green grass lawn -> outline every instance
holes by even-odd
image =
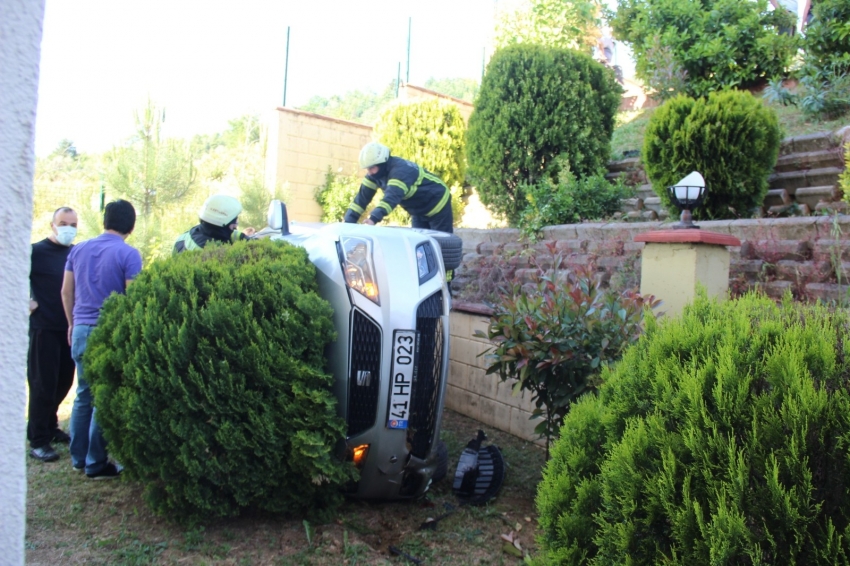
[[[347,499],[334,519],[324,524],[307,522],[302,516],[264,514],[247,510],[239,517],[212,521],[192,528],[154,514],[143,500],[143,486],[123,478],[112,481],[93,481],[72,470],[67,445],[56,445],[61,460],[45,464],[28,458],[26,560],[29,565],[173,565],[178,566],[227,565],[308,565],[312,566],[412,564],[406,557],[390,552],[390,546],[428,565],[517,565],[523,560],[505,549],[504,535],[519,541],[524,554],[536,551],[537,517],[534,501],[544,462],[543,448],[454,412],[445,410],[441,435],[450,452],[449,475],[431,488],[426,497],[415,501],[378,502]],[[508,465],[504,483],[497,497],[482,506],[461,506],[452,492],[453,477],[461,451],[479,428],[484,429],[490,442],[500,447]],[[452,510],[456,510],[431,530],[420,530],[421,523]],[[70,411],[71,394],[59,413],[63,426]]]

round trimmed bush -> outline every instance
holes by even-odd
[[[593,60],[590,56],[571,50],[531,44],[517,44],[498,50],[489,62],[469,124],[467,139],[468,176],[486,207],[515,225],[527,203],[525,187],[536,185],[540,180],[558,174],[550,165],[559,157],[567,162],[571,171],[580,179],[593,174],[606,165],[610,155],[610,143],[622,89],[615,79],[613,71]]]
[[[681,95],[669,100],[654,112],[646,128],[642,155],[645,169],[655,192],[661,199],[663,206],[672,212],[676,210],[670,199],[668,188],[693,171],[701,172],[708,188],[703,203],[692,213],[695,219],[720,219],[751,216],[752,209],[761,206],[769,186],[768,177],[776,164],[781,138],[779,124],[775,112],[749,93],[742,91],[725,91],[711,94],[706,98],[695,99]]]
[[[785,302],[781,306],[757,294],[719,304],[702,295],[677,319],[658,322],[648,316],[644,335],[604,377],[598,395],[581,398],[566,417],[537,495],[541,529],[539,562],[547,564],[847,564],[850,553],[850,398],[849,377],[850,318],[846,312]]]
[[[336,444],[344,439],[345,424],[336,414],[336,402],[330,388],[332,379],[325,371],[324,346],[335,337],[329,304],[318,296],[315,270],[303,249],[265,239],[190,252],[151,265],[128,287],[127,295],[116,295],[106,301],[96,330],[92,333],[86,354],[86,377],[91,382],[100,423],[108,440],[110,452],[126,467],[125,476],[145,484],[147,500],[157,512],[192,521],[233,515],[248,507],[274,512],[297,512],[331,508],[340,501],[339,487],[354,477],[353,468],[335,458]]]

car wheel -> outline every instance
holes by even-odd
[[[436,240],[440,247],[443,260],[444,266],[447,271],[456,269],[460,266],[463,254],[462,246],[463,242],[461,238],[453,234],[428,229],[416,228],[411,229],[429,236]]]
[[[446,444],[442,441],[438,441],[436,448],[437,460],[437,464],[436,469],[432,477],[432,482],[437,483],[446,477],[448,470],[448,450]]]

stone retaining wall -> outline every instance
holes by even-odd
[[[586,224],[549,227],[543,230],[545,241],[536,243],[523,242],[516,229],[497,229],[485,230],[459,229],[455,232],[463,239],[464,259],[453,282],[454,303],[451,318],[451,343],[449,380],[445,406],[496,428],[529,440],[535,440],[533,429],[537,421],[528,421],[534,406],[528,393],[515,397],[511,393],[512,382],[501,383],[497,375],[485,375],[485,360],[480,354],[489,347],[488,341],[472,337],[476,329],[486,331],[490,310],[481,303],[468,301],[468,287],[480,284],[479,268],[498,262],[505,265],[508,275],[527,280],[537,271],[533,266],[535,256],[548,255],[547,243],[563,253],[566,266],[594,263],[604,284],[610,283],[612,276],[623,277],[623,270],[632,270],[639,285],[640,259],[643,244],[632,241],[637,234],[664,227],[662,222]],[[827,216],[699,222],[702,229],[735,236],[742,241],[741,247],[731,247],[731,292],[738,293],[757,286],[774,298],[780,298],[789,289],[797,299],[850,300],[850,215]]]

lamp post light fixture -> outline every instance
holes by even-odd
[[[699,229],[699,226],[693,223],[691,211],[700,205],[704,196],[706,188],[704,179],[700,173],[694,171],[682,179],[675,185],[668,187],[673,204],[681,210],[680,222],[672,226],[675,229]]]

